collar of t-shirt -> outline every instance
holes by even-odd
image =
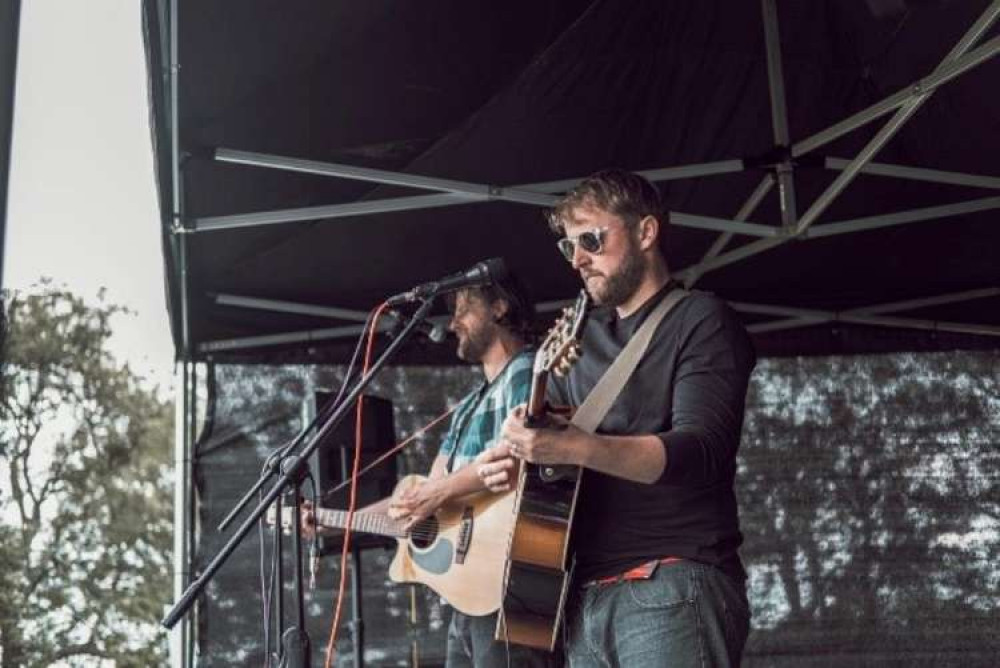
[[[663,287],[650,297],[633,313],[623,318],[619,318],[615,307],[603,306],[596,308],[589,316],[611,333],[613,338],[618,341],[626,341],[630,339],[645,320],[667,294],[680,286],[679,280],[670,279]]]

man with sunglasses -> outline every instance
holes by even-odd
[[[504,423],[501,445],[480,456],[478,472],[490,489],[506,489],[515,479],[517,461],[583,466],[583,479],[572,534],[575,559],[574,584],[566,605],[566,655],[571,666],[738,666],[749,626],[744,570],[737,549],[741,543],[734,482],[746,390],[755,359],[752,343],[736,315],[722,300],[697,291],[682,298],[659,323],[647,351],[594,434],[586,433],[553,415],[551,428],[529,429],[524,425],[524,407],[516,408]],[[580,275],[597,308],[590,315],[582,337],[582,356],[566,377],[549,382],[550,404],[579,406],[647,316],[679,285],[671,278],[661,245],[664,239],[658,192],[647,180],[625,171],[609,170],[591,176],[565,195],[550,214],[550,226],[561,236],[557,247]]]

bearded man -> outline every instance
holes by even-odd
[[[554,426],[534,430],[525,426],[523,406],[514,410],[504,424],[501,444],[480,456],[477,471],[491,489],[508,489],[514,482],[519,459],[538,464],[568,464],[584,467],[571,540],[575,559],[574,581],[566,609],[566,656],[571,666],[738,666],[750,625],[744,572],[737,550],[742,541],[734,485],[746,390],[756,357],[748,335],[734,312],[721,299],[694,291],[680,300],[657,326],[647,351],[594,434],[585,432],[553,415]],[[590,315],[582,337],[582,356],[566,377],[548,383],[550,404],[579,406],[642,323],[667,295],[681,286],[671,278],[662,247],[664,229],[657,190],[640,175],[610,169],[591,176],[565,195],[550,214],[550,225],[560,236],[558,248],[578,273],[598,308]]]
[[[452,500],[487,489],[471,464],[479,454],[497,443],[504,420],[514,407],[525,402],[530,392],[534,350],[526,344],[534,311],[520,284],[511,274],[489,286],[463,289],[456,293],[449,328],[458,340],[457,354],[462,360],[479,365],[485,380],[459,404],[424,484],[361,509],[358,513],[384,513],[403,522],[407,530]],[[447,638],[446,663],[447,668],[506,668],[510,666],[545,667],[557,665],[558,655],[494,641],[498,615],[472,616],[453,610]],[[315,518],[311,508],[306,507],[303,523],[307,531],[315,531]]]

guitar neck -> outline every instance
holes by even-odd
[[[397,538],[405,538],[408,534],[404,529],[402,523],[392,519],[386,515],[377,513],[355,513],[352,519],[351,526],[352,531],[356,531]],[[346,528],[348,523],[348,515],[346,511],[330,509],[316,509],[316,521],[319,526],[329,528]]]
[[[546,393],[548,374],[546,371],[537,371],[532,379],[531,389],[527,406],[527,410],[526,421],[529,426],[542,420],[545,415]]]

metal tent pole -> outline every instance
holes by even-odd
[[[772,127],[775,144],[787,151],[790,144],[788,125],[783,72],[781,59],[780,38],[775,0],[762,0],[762,8],[767,56],[768,77],[772,117]],[[792,228],[796,223],[796,204],[793,167],[788,153],[776,166],[782,224],[787,228]]]
[[[189,422],[191,394],[189,387],[191,376],[188,362],[182,361],[174,368],[177,388],[175,395],[174,501],[173,507],[174,525],[173,557],[174,567],[173,585],[174,599],[182,595],[189,585],[191,577],[191,553],[192,547],[190,518],[192,513],[191,483],[191,444]],[[192,627],[190,621],[186,620],[171,631],[170,646],[170,661],[172,668],[189,668],[192,664],[191,660],[193,648]]]
[[[792,148],[792,156],[798,157],[830,142],[851,131],[868,123],[933,90],[971,68],[992,57],[1000,46],[999,38],[994,38],[966,56],[962,57],[969,49],[987,30],[1000,13],[1000,2],[995,0],[984,12],[973,26],[946,57],[941,65],[930,75],[863,110],[805,139],[795,143]]]
[[[548,193],[559,193],[571,188],[583,179],[577,178],[504,187],[415,176],[399,172],[366,169],[333,163],[302,160],[273,155],[223,149],[216,149],[216,159],[225,162],[356,179],[392,185],[445,190],[443,193],[372,200],[339,204],[276,210],[250,213],[204,217],[189,221],[188,232],[197,233],[256,226],[443,207],[491,201],[503,201],[540,206],[551,206],[557,199]],[[651,182],[657,182],[739,172],[746,168],[742,159],[728,160],[637,171]]]
[[[1000,177],[914,167],[878,162],[870,162],[859,170],[866,174],[899,178],[911,180],[990,189],[1000,189]],[[851,161],[845,159],[833,157],[826,157],[825,162],[826,169],[837,170],[842,170],[849,166]]]

